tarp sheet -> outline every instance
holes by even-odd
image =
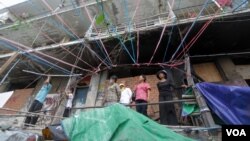
[[[206,100],[209,106],[217,115],[219,117],[226,123],[224,124],[243,125],[250,125],[250,88],[248,87],[233,86],[229,86],[204,82],[205,83],[200,83],[195,85],[201,93],[202,93]]]
[[[10,92],[6,92],[0,93],[0,108],[2,108],[12,95],[14,91],[8,91]]]
[[[85,112],[81,112],[80,114],[64,120],[62,122],[63,128],[66,134],[69,138],[72,141],[122,141],[120,140],[127,141],[167,141],[165,140],[174,141],[189,141],[193,140],[176,133],[169,129],[142,115],[131,109],[119,104],[115,104],[108,107],[104,108],[89,110]]]
[[[193,113],[194,112],[199,112],[199,106],[196,104],[188,104],[184,102],[182,105],[182,111],[181,115],[184,117],[189,115]],[[188,88],[184,93],[183,95],[193,95],[193,91],[192,88]]]

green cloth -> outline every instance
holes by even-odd
[[[95,109],[89,110],[85,112],[81,112],[79,115],[75,115],[69,118],[62,121],[62,123],[65,133],[71,141],[167,141],[192,141],[192,139],[183,136],[174,132],[169,129],[142,115],[131,109],[119,104],[114,104],[105,108]]]
[[[186,104],[185,101],[182,105],[182,116],[187,116],[195,112],[199,112],[199,106],[196,104]],[[188,87],[184,93],[184,95],[193,95],[193,91],[192,87],[189,87],[189,89]]]

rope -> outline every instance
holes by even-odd
[[[46,65],[50,67],[53,66],[56,67],[54,68],[65,73],[69,73],[69,71],[65,69],[50,62],[40,57],[35,55],[29,54],[29,52],[24,50],[22,54],[23,54],[29,58],[33,60],[35,60],[40,63]],[[3,44],[3,46],[11,49],[17,51],[16,47],[10,46],[12,45],[7,44],[3,41],[0,41],[0,44]]]
[[[169,35],[167,46],[164,54],[163,61],[162,62],[166,61],[166,57],[169,46],[172,38],[174,28],[174,24],[171,29],[170,36]],[[177,9],[179,9],[180,5],[182,1],[183,0],[180,0],[178,5]],[[179,19],[174,20],[177,22],[178,20]]]
[[[91,23],[93,23],[93,19],[92,19],[88,10],[84,1],[85,0],[82,0],[82,3],[85,5],[84,8]],[[111,63],[112,65],[112,60],[111,60],[105,47],[104,44],[100,38],[99,39],[99,40],[106,54],[108,59]],[[97,29],[94,23],[93,26],[97,33]]]
[[[0,39],[3,39],[1,40],[6,41],[15,45],[16,45],[16,49],[17,48],[27,53],[29,53],[23,49],[29,50],[33,50],[32,51],[43,56],[47,57],[56,61],[60,61],[59,62],[72,67],[75,67],[83,71],[90,72],[92,71],[85,69],[84,69],[77,66],[71,64],[67,62],[61,60],[52,56],[50,56],[39,51],[37,51],[26,46],[22,44],[16,42],[12,40],[2,37],[0,37]],[[25,49],[20,48],[19,46],[23,47]]]
[[[154,52],[149,62],[150,63],[151,63],[155,55],[157,50],[158,50],[160,44],[165,31],[167,26],[167,22],[164,26],[163,31],[162,29],[161,35],[158,42],[156,47],[155,48]],[[171,7],[168,1],[168,4],[170,9],[172,12],[172,8],[174,4],[175,0],[172,2],[172,3]],[[168,20],[171,18],[169,13]]]
[[[76,38],[80,39],[77,35],[64,21],[60,16],[58,16],[57,12],[55,15],[59,20],[62,24],[63,22],[63,26],[64,25],[77,37],[73,37]],[[97,58],[101,61],[103,61],[91,48],[87,46],[88,49],[95,54]],[[53,10],[49,4],[44,0],[41,1],[44,3],[52,12]],[[108,65],[106,63],[103,64]]]
[[[35,82],[43,76],[38,76],[38,77],[26,86],[25,89],[27,88]],[[47,73],[53,68],[51,66],[49,69],[44,72]],[[62,59],[66,58],[69,54],[66,54]],[[77,47],[74,47],[76,48],[72,49],[73,52]],[[54,63],[56,64],[60,63],[58,62]]]
[[[191,26],[185,35],[179,46],[178,45],[177,49],[172,56],[170,60],[171,62],[173,60],[176,54],[179,50],[183,44],[189,34],[196,23],[198,19],[201,15],[208,4],[209,0],[206,0],[206,1],[202,8],[197,16],[195,20],[192,24]]]
[[[135,52],[134,47],[131,36],[131,29],[130,31],[131,22],[129,21],[129,17],[128,10],[129,12],[127,5],[128,5],[127,0],[123,0],[124,5],[124,9],[125,11],[124,12],[126,16],[128,26],[129,38],[132,50],[134,60],[136,57],[135,56]]]
[[[183,50],[184,51],[182,51],[177,55],[176,59],[178,59],[179,56],[184,52],[186,51],[184,50],[189,50],[192,46],[198,39],[207,28],[214,18],[213,16],[209,21],[207,21],[199,31],[192,39],[186,46]]]
[[[52,41],[57,44],[57,42],[55,41],[46,34],[47,33],[42,32],[42,30],[45,25],[47,21],[45,21],[45,22],[38,33],[36,37],[33,41],[32,45],[31,45],[32,47],[34,43],[40,33],[42,34],[48,39]],[[65,50],[72,55],[76,57],[78,56],[74,55],[71,51],[70,53],[68,49],[67,51],[67,49],[60,45],[61,48]],[[82,62],[89,66],[93,69],[94,67],[89,64],[83,60],[81,59]],[[6,7],[4,8],[6,8],[11,11],[11,10]],[[30,25],[33,27],[34,27],[32,24]],[[30,0],[31,4],[34,4],[31,2]],[[57,25],[56,27],[58,27]]]
[[[109,21],[110,27],[111,25],[111,30],[115,32],[113,33],[115,33],[117,37],[116,37],[119,41],[120,42],[122,47],[127,53],[133,62],[134,63],[136,63],[135,59],[134,59],[128,50],[126,46],[121,39],[120,35],[117,33],[115,28],[110,21],[110,19],[109,19],[107,14],[103,11],[103,12],[105,15],[105,16]],[[100,4],[98,2],[98,4],[100,8]],[[109,29],[108,30],[109,32]]]

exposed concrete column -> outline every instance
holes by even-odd
[[[236,71],[236,67],[234,63],[232,62],[231,58],[227,57],[222,57],[217,59],[218,66],[219,68],[217,69],[222,70],[220,71],[224,74],[221,74],[225,76],[223,77],[228,81],[238,81],[238,80],[242,82],[242,86],[243,85],[247,86],[247,84],[241,75]]]
[[[107,79],[108,75],[108,71],[103,71],[101,74],[100,83],[99,81],[98,95],[97,96],[95,105],[98,106],[102,106],[103,104],[103,96],[106,88],[105,87],[106,84],[105,83]]]
[[[101,73],[96,74],[92,75],[90,83],[89,88],[87,95],[85,106],[95,106],[95,104],[97,96],[99,85],[100,80],[101,76]]]

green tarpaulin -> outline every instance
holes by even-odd
[[[63,120],[62,123],[65,133],[71,141],[164,141],[190,141],[193,139],[190,139],[174,132],[167,128],[144,116],[131,109],[119,104],[115,104],[105,108],[98,109],[94,109],[86,111],[67,119]]]

